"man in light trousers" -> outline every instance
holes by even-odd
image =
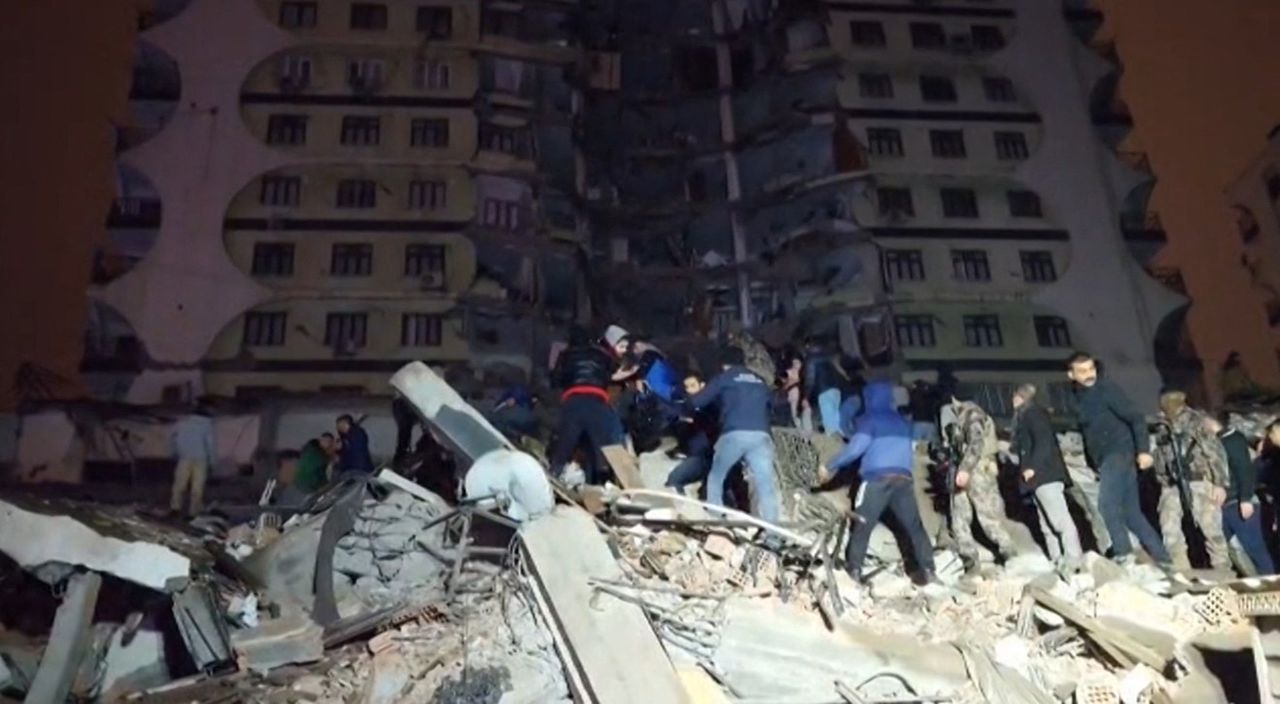
[[[170,510],[174,513],[182,513],[187,492],[190,491],[190,514],[197,514],[203,509],[203,497],[209,469],[215,458],[212,420],[205,408],[199,407],[195,412],[178,420],[173,427],[171,438],[174,454],[177,460],[170,497]]]
[[[1081,566],[1082,548],[1077,528],[1070,514],[1065,496],[1067,470],[1048,414],[1036,401],[1036,387],[1031,384],[1021,384],[1011,398],[1014,409],[1014,448],[1019,459],[1019,477],[1032,490],[1049,557],[1057,563],[1062,571],[1073,572]]]

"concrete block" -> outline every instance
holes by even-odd
[[[323,629],[309,618],[299,613],[291,612],[279,618],[267,621],[257,628],[234,632],[232,638],[233,646],[243,665],[256,672],[263,673],[282,665],[315,662],[323,658]]]
[[[403,701],[402,693],[410,683],[411,672],[400,651],[388,650],[375,655],[372,661],[371,670],[360,700],[361,704],[397,704]]]
[[[125,629],[117,629],[109,643],[103,668],[101,691],[102,700],[110,700],[117,695],[159,686],[172,680],[165,658],[163,634],[158,631],[142,630],[135,633],[128,643],[124,642]]]
[[[722,535],[712,534],[703,542],[703,548],[708,554],[724,560],[728,560],[732,558],[737,547],[737,545],[730,539]]]

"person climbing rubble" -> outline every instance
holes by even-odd
[[[912,471],[913,459],[911,423],[897,412],[892,384],[872,381],[863,391],[865,410],[856,420],[850,437],[843,449],[824,467],[818,469],[819,483],[826,484],[832,474],[841,472],[861,458],[860,473],[862,482],[853,501],[857,518],[852,519],[851,534],[845,553],[845,569],[856,582],[863,582],[862,570],[872,531],[887,509],[907,532],[919,571],[918,580],[921,584],[936,581],[932,545],[921,520],[913,486]]]
[[[601,484],[612,474],[602,452],[604,447],[621,443],[623,436],[621,421],[610,401],[607,389],[616,370],[616,360],[605,347],[591,339],[585,329],[576,326],[571,332],[569,347],[560,354],[552,374],[553,383],[561,390],[561,404],[557,431],[550,455],[550,470],[554,476],[561,476],[565,466],[580,446],[586,450],[586,481],[591,484]]]
[[[1222,445],[1227,459],[1229,482],[1226,498],[1221,509],[1222,524],[1224,537],[1228,542],[1234,537],[1238,538],[1242,548],[1259,575],[1275,575],[1275,566],[1267,546],[1262,527],[1262,514],[1256,493],[1257,479],[1257,466],[1252,456],[1249,442],[1239,430],[1226,424],[1227,419],[1206,416],[1204,422],[1207,430],[1215,434]]]
[[[1070,514],[1065,495],[1067,472],[1062,453],[1047,413],[1036,401],[1037,388],[1031,384],[1021,384],[1012,396],[1012,404],[1015,410],[1013,448],[1018,457],[1020,478],[1033,494],[1048,554],[1065,572],[1073,572],[1079,567],[1083,552],[1077,528]]]
[[[971,529],[975,517],[985,533],[996,545],[996,561],[1001,564],[1017,553],[1013,540],[1003,523],[1006,514],[998,483],[999,466],[996,457],[999,450],[994,422],[982,408],[970,400],[961,398],[964,392],[958,389],[952,392],[949,404],[956,417],[954,439],[959,444],[955,449],[960,457],[954,476],[951,527],[957,550],[968,572],[979,567],[979,547]]]
[[[1187,542],[1183,529],[1183,512],[1190,512],[1194,522],[1203,534],[1211,565],[1215,571],[1230,572],[1231,565],[1227,540],[1224,534],[1221,509],[1227,497],[1228,471],[1225,451],[1215,432],[1209,430],[1209,416],[1187,404],[1185,392],[1170,389],[1161,394],[1159,401],[1161,411],[1156,433],[1155,461],[1156,477],[1161,489],[1158,505],[1158,514],[1163,542],[1177,569],[1184,571],[1190,570]]]

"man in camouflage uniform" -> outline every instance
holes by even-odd
[[[1016,550],[1012,538],[1003,524],[1005,509],[998,485],[997,441],[995,424],[987,413],[975,403],[952,397],[951,406],[956,418],[953,430],[955,447],[962,456],[955,474],[954,498],[952,504],[951,528],[957,549],[968,571],[975,569],[979,562],[979,547],[972,533],[972,523],[976,517],[984,532],[997,546],[996,560],[1002,562],[1015,554]]]
[[[1221,571],[1231,571],[1231,564],[1227,541],[1223,531],[1221,508],[1225,500],[1229,481],[1225,451],[1219,439],[1207,428],[1205,413],[1187,405],[1184,392],[1170,391],[1162,394],[1160,400],[1162,427],[1158,429],[1155,455],[1157,475],[1161,490],[1158,506],[1159,523],[1163,541],[1178,570],[1190,570],[1187,543],[1182,527],[1184,508],[1177,477],[1178,465],[1174,460],[1175,445],[1180,451],[1182,468],[1187,474],[1192,517],[1204,536],[1212,568]]]

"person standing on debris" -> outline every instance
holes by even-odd
[[[1262,515],[1256,493],[1257,479],[1257,467],[1251,455],[1249,442],[1239,430],[1228,425],[1228,420],[1225,416],[1219,418],[1205,417],[1206,428],[1218,438],[1224,449],[1228,463],[1229,485],[1226,498],[1221,509],[1224,537],[1229,542],[1232,537],[1237,537],[1246,554],[1259,575],[1275,575],[1275,566],[1267,546],[1262,527]]]
[[[311,493],[320,489],[328,480],[329,469],[335,441],[333,434],[327,432],[316,438],[312,439],[305,443],[298,458],[293,486],[300,492]]]
[[[1083,553],[1077,528],[1070,514],[1065,495],[1067,472],[1062,453],[1048,413],[1036,402],[1037,388],[1031,384],[1021,384],[1011,398],[1015,413],[1014,449],[1017,454],[1021,479],[1033,494],[1049,557],[1067,571],[1073,571],[1079,567]]]
[[[611,404],[607,390],[616,369],[616,362],[609,350],[592,340],[583,328],[575,326],[570,333],[569,347],[560,353],[552,373],[552,381],[561,391],[558,427],[550,455],[550,468],[553,476],[560,477],[566,465],[580,446],[586,449],[586,481],[591,484],[602,484],[612,474],[602,452],[604,447],[622,443],[623,431],[619,416]]]
[[[1147,551],[1162,569],[1172,570],[1172,561],[1158,534],[1142,513],[1139,497],[1136,469],[1147,469],[1154,465],[1146,421],[1119,387],[1105,379],[1100,379],[1095,359],[1085,352],[1076,352],[1067,360],[1068,377],[1073,383],[1077,417],[1080,422],[1086,450],[1100,476],[1099,507],[1111,538],[1114,557],[1123,564],[1131,564],[1134,560],[1128,531],[1133,532]]]
[[[843,436],[840,423],[840,409],[842,398],[841,383],[849,377],[841,366],[835,353],[827,346],[814,341],[808,345],[804,368],[804,385],[818,411],[824,434],[834,436]]]
[[[1001,564],[1017,553],[1012,538],[1004,525],[1005,508],[998,484],[999,466],[996,457],[999,449],[994,422],[986,412],[974,402],[960,399],[961,390],[952,391],[950,404],[956,418],[955,426],[956,450],[960,457],[954,476],[951,527],[957,550],[967,570],[971,571],[979,567],[979,547],[971,529],[975,517],[985,533],[997,545],[996,560]]]
[[[1189,511],[1195,524],[1203,534],[1212,569],[1223,572],[1230,571],[1231,565],[1228,544],[1223,528],[1222,507],[1226,500],[1229,481],[1225,449],[1207,423],[1211,418],[1206,414],[1187,405],[1184,391],[1169,390],[1161,394],[1159,403],[1161,411],[1156,434],[1157,441],[1154,453],[1156,474],[1161,490],[1158,506],[1158,513],[1162,538],[1176,569],[1186,571],[1191,569],[1183,526],[1184,512]]]
[[[714,405],[718,405],[720,435],[715,445],[711,468],[707,481],[707,502],[723,507],[725,482],[733,466],[744,460],[750,473],[756,500],[757,514],[766,521],[775,523],[779,520],[780,508],[776,479],[773,466],[774,446],[770,430],[771,389],[769,383],[745,366],[746,355],[739,347],[725,347],[722,359],[722,372],[689,400],[693,410],[702,410]]]
[[[905,530],[911,543],[917,567],[922,570],[921,583],[934,581],[933,548],[922,522],[913,487],[912,471],[913,457],[911,424],[896,409],[892,384],[873,381],[864,388],[865,411],[856,420],[851,436],[843,449],[824,467],[818,469],[820,483],[826,484],[830,474],[842,471],[861,458],[860,473],[862,481],[854,501],[856,516],[852,521],[850,538],[846,547],[845,568],[855,581],[862,582],[862,568],[872,531],[886,510],[890,511]]]
[[[198,405],[193,413],[185,416],[176,422],[172,430],[171,440],[174,454],[177,460],[172,484],[169,509],[173,514],[183,513],[186,494],[190,491],[190,515],[199,514],[203,507],[203,498],[209,470],[216,460],[212,418],[208,410],[202,405]]]
[[[339,441],[339,447],[337,463],[337,473],[349,471],[367,473],[373,473],[374,465],[370,452],[370,444],[367,432],[348,414],[343,414],[337,418],[336,425]]]
[[[785,369],[780,378],[781,384],[791,415],[793,427],[805,432],[812,432],[813,428],[811,407],[804,391],[802,383],[803,359],[799,354],[793,353],[788,357]]]

